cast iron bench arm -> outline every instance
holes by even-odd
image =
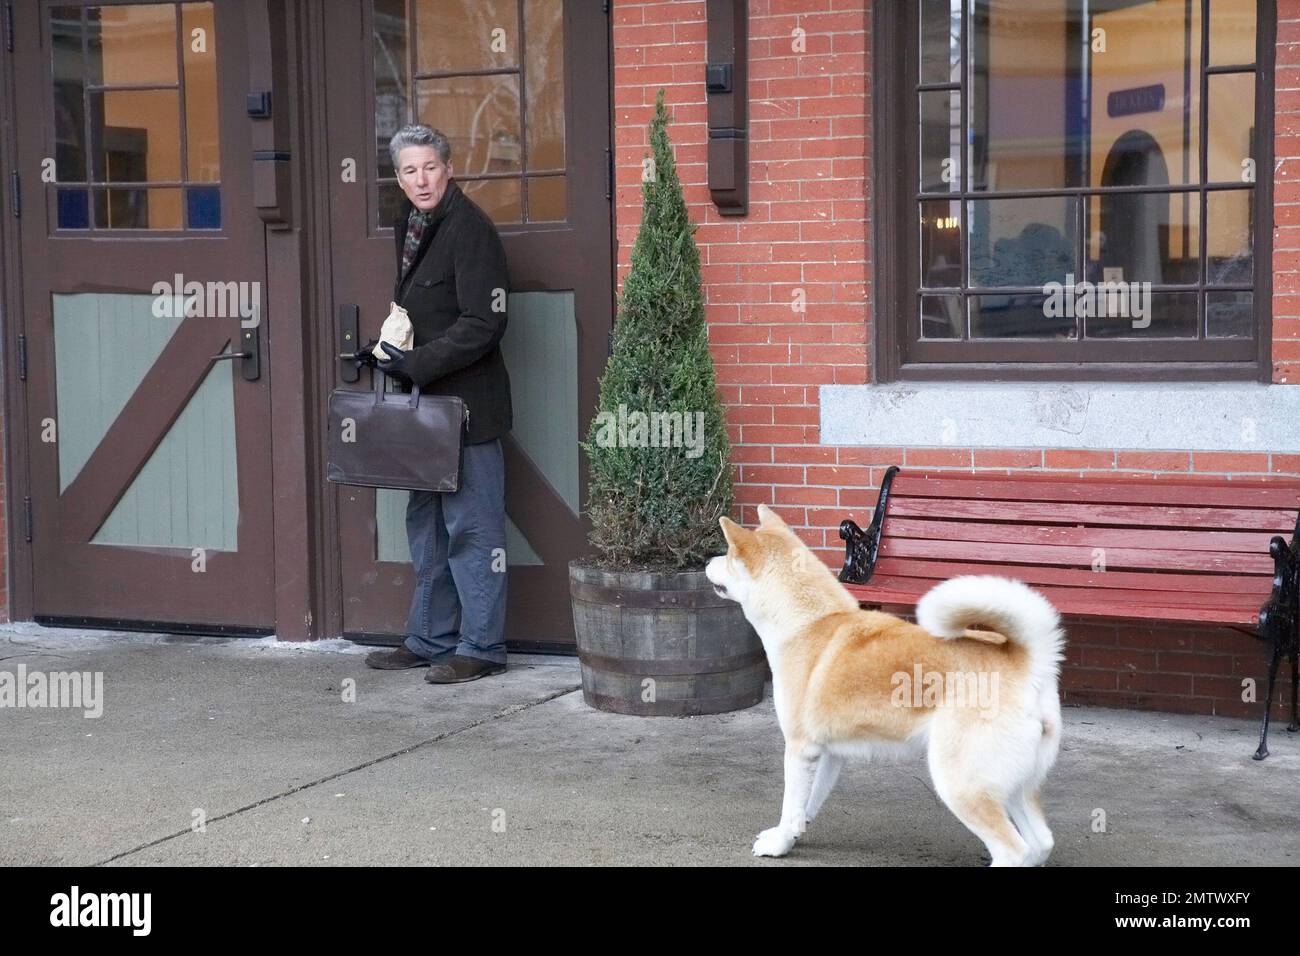
[[[866,584],[874,572],[887,509],[890,489],[894,477],[899,470],[899,466],[889,466],[881,482],[880,490],[871,525],[865,532],[852,519],[846,519],[840,524],[839,535],[846,543],[846,552],[844,564],[838,578],[843,583]]]
[[[1291,664],[1291,721],[1286,729],[1290,732],[1300,731],[1300,712],[1297,708],[1300,679],[1300,516],[1290,546],[1282,536],[1273,536],[1269,549],[1275,565],[1272,592],[1259,613],[1257,636],[1272,643],[1264,717],[1259,746],[1253,758],[1260,761],[1268,755],[1267,734],[1277,671],[1282,660],[1289,657]]]

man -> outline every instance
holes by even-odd
[[[424,680],[434,684],[461,683],[506,671],[504,625],[506,601],[504,463],[500,436],[512,427],[510,385],[499,344],[507,325],[505,305],[509,285],[505,253],[494,223],[454,182],[449,141],[443,134],[424,125],[408,125],[395,133],[389,149],[405,199],[395,225],[398,269],[393,301],[407,309],[414,328],[414,348],[404,352],[384,342],[388,359],[375,362],[377,368],[425,394],[458,395],[470,410],[459,491],[455,493],[411,492],[405,520],[417,582],[401,647],[368,655],[366,664],[381,669],[429,667]]]

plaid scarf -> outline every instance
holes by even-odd
[[[431,218],[431,212],[424,212],[414,208],[409,217],[402,256],[401,269],[401,278],[404,278],[411,267]]]

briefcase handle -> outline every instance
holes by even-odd
[[[378,405],[386,401],[385,396],[384,380],[389,376],[380,369],[372,369],[372,386],[374,393],[374,404]],[[418,408],[420,400],[420,390],[412,387],[410,396],[407,402],[412,408]]]

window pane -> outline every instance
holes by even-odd
[[[470,181],[458,180],[461,189],[498,224],[522,222],[521,184],[518,178]]]
[[[1211,0],[1209,37],[1210,51],[1209,61],[1211,65],[1220,66],[1253,64],[1255,60],[1256,42],[1256,0]]]
[[[529,0],[524,5],[526,66],[526,130],[528,153],[527,165],[530,170],[565,169],[565,99],[563,5],[561,0]]]
[[[1087,306],[1087,311],[1098,313],[1083,319],[1087,337],[1166,338],[1195,338],[1197,333],[1197,293],[1157,293],[1148,291],[1138,284],[1128,284],[1110,294],[1095,294]]]
[[[518,67],[518,0],[415,0],[414,11],[416,38],[417,70],[421,73],[465,71]]]
[[[1200,180],[1199,145],[1200,3],[1181,0],[1155,0],[1142,3],[1118,3],[1094,4],[1090,27],[1105,45],[1105,52],[1090,53],[1092,77],[1091,186],[1193,184]]]
[[[1193,284],[1199,281],[1200,227],[1200,193],[1191,192],[1142,194],[1114,193],[1091,197],[1089,201],[1088,277],[1093,280],[1148,282],[1160,284]]]
[[[57,192],[57,229],[86,229],[90,228],[89,217],[89,198],[87,190],[60,188]]]
[[[920,94],[920,121],[921,166],[920,189],[925,192],[941,192],[958,191],[961,187],[961,175],[960,164],[962,136],[959,90],[939,92],[925,92]]]
[[[920,0],[920,31],[921,43],[920,66],[922,83],[933,83],[960,82],[960,33],[962,0]]]
[[[1062,307],[1053,309],[1047,296],[1040,294],[1026,295],[981,295],[969,297],[970,338],[1060,339],[1064,341],[1076,338],[1077,320],[1066,313],[1062,301],[1053,303]]]
[[[1253,299],[1253,292],[1209,292],[1206,296],[1207,335],[1211,338],[1224,338],[1251,339],[1254,335],[1255,323]]]
[[[177,90],[105,90],[91,93],[88,98],[91,115],[91,138],[93,153],[93,180],[97,182],[154,182],[177,181],[181,179],[179,114],[181,109]]]
[[[82,48],[83,36],[80,7],[59,7],[51,10],[51,50],[56,142],[55,155],[56,176],[59,182],[85,182],[87,178],[85,138],[85,71]]]
[[[419,121],[442,131],[451,141],[453,166],[457,177],[470,177],[493,173],[514,173],[522,171],[518,79],[518,75],[494,75],[490,76],[468,76],[423,80],[417,83],[417,116]]]
[[[177,83],[176,8],[172,3],[97,7],[87,8],[88,49],[87,78],[92,84],[114,86]]]
[[[1253,181],[1254,167],[1255,73],[1213,74],[1208,77],[1208,179],[1212,182],[1234,182]]]
[[[1083,115],[1084,49],[1083,0],[974,0],[972,7],[972,37],[969,72],[972,189],[1014,189],[1082,186],[1082,150],[1086,141]]]
[[[398,129],[406,123],[409,104],[407,94],[407,29],[404,0],[374,0],[372,37],[375,80],[376,166],[378,178],[395,178],[395,173],[388,151],[389,142]],[[390,223],[381,218],[380,225],[385,226]]]
[[[925,340],[948,339],[958,339],[962,338],[963,312],[961,295],[955,294],[947,295],[924,295],[920,297],[920,337]]]
[[[187,180],[191,182],[220,182],[220,163],[216,51],[212,3],[187,3],[181,6],[184,42],[183,48],[187,163]],[[202,43],[196,42],[196,30],[202,39]]]
[[[94,191],[95,207],[95,228],[100,229],[163,229],[178,230],[183,228],[182,211],[182,190],[178,188],[99,189]]]
[[[528,199],[528,222],[554,221],[564,221],[567,215],[567,185],[566,178],[562,176],[530,178],[527,181]]]
[[[927,288],[959,288],[961,284],[961,229],[959,201],[929,200],[919,204],[920,213],[921,285]]]
[[[1226,190],[1209,192],[1207,196],[1207,284],[1253,284],[1253,190]]]
[[[405,197],[400,187],[396,182],[383,182],[378,185],[378,226],[382,228],[393,228],[394,224]]]
[[[982,287],[1040,287],[1051,281],[1063,282],[1067,274],[1078,274],[1077,235],[1077,202],[1072,196],[1022,199],[974,200],[969,202],[970,258],[971,285]]]

